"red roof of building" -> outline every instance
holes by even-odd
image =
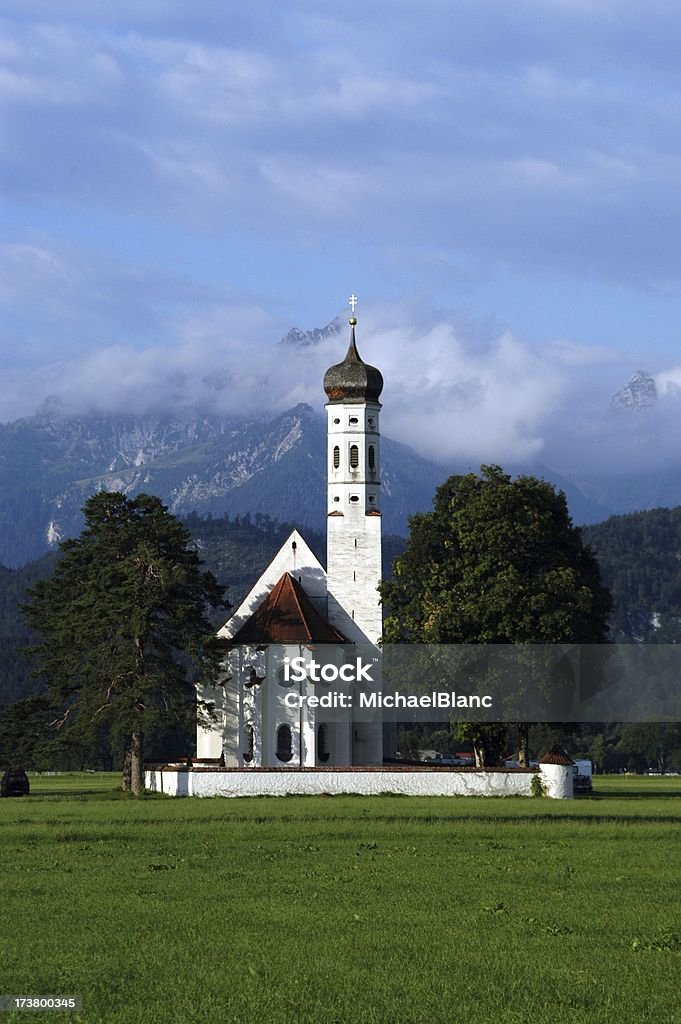
[[[326,621],[312,603],[302,587],[287,571],[256,610],[231,639],[229,644],[302,643],[314,642],[320,644],[347,643],[347,638]]]
[[[538,764],[548,764],[569,766],[574,764],[574,762],[559,746],[554,746],[551,750],[544,754],[539,760]]]

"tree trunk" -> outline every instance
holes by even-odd
[[[139,796],[143,790],[143,734],[140,729],[132,733],[130,750],[131,760],[131,789],[134,796]]]
[[[528,767],[529,759],[528,750],[529,752],[529,727],[527,723],[518,723],[518,761],[520,767]]]
[[[123,774],[121,788],[124,792],[129,792],[131,789],[131,763],[132,757],[130,743],[125,749],[123,765]]]

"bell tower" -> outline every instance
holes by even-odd
[[[382,634],[382,612],[377,588],[381,578],[381,509],[379,420],[383,379],[379,370],[363,362],[357,350],[355,332],[357,320],[354,314],[350,319],[350,343],[345,359],[328,370],[324,378],[324,387],[328,400],[326,407],[328,419],[327,434],[327,570],[329,597],[329,619],[342,631],[348,629],[348,617],[370,643],[377,644]],[[350,299],[353,315],[356,301],[354,294]]]

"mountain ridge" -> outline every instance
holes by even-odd
[[[145,490],[159,496],[174,514],[230,515],[267,514],[278,520],[296,522],[302,527],[323,529],[326,513],[326,428],[325,419],[304,402],[271,418],[258,416],[248,418],[210,414],[196,416],[105,414],[66,416],[54,403],[36,416],[0,425],[0,563],[14,568],[31,561],[82,529],[81,507],[88,496],[99,490],[119,490],[131,496]],[[538,475],[565,492],[571,514],[576,524],[598,523],[609,516],[662,505],[672,507],[681,503],[681,466],[666,472],[653,468],[607,477],[572,479],[537,461],[503,466],[508,473]],[[385,436],[381,439],[384,531],[404,535],[410,513],[430,510],[435,488],[449,476],[476,468],[462,464],[445,466],[427,460],[408,447]],[[646,411],[627,408],[629,415],[644,416]]]
[[[158,495],[174,514],[239,515],[260,513],[320,529],[326,517],[326,431],[324,419],[303,403],[271,419],[206,416],[185,420],[170,416],[36,416],[0,426],[0,563],[14,568],[33,560],[66,537],[76,535],[82,527],[81,507],[88,496],[98,490],[119,490],[131,496],[145,490]],[[391,439],[382,438],[385,532],[404,533],[410,513],[429,506],[435,488],[447,472]]]

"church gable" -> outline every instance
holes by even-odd
[[[284,573],[290,573],[293,579],[302,587],[309,602],[325,619],[327,602],[327,586],[325,570],[304,539],[298,531],[294,529],[234,614],[220,630],[218,636],[231,641],[239,631],[251,618],[281,580]]]

